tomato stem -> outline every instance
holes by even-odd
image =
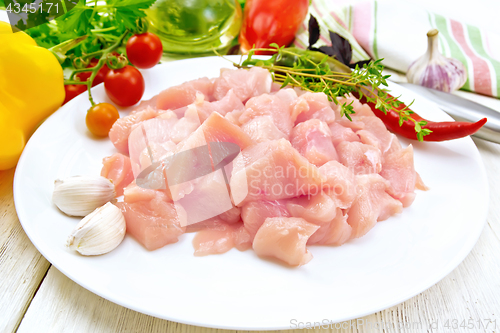
[[[125,56],[121,55],[119,56],[115,56],[112,54],[108,54],[106,58],[106,63],[109,68],[113,70],[114,70],[120,69],[128,65],[128,60]]]
[[[145,18],[141,17],[136,20],[136,24],[137,34],[142,34],[147,32],[148,30],[148,26],[149,26],[148,22]]]
[[[79,69],[73,70],[73,71],[70,76],[69,80],[73,80],[75,75],[75,74],[83,72],[89,72],[94,70],[91,68],[81,68],[83,69]],[[67,81],[64,83],[69,84]]]
[[[65,80],[65,84],[86,84],[89,96],[89,100],[94,107],[95,103],[91,92],[92,84],[100,69],[106,64],[107,60],[107,56],[114,51],[123,44],[123,42],[126,37],[130,32],[129,30],[125,30],[125,31],[116,42],[107,48],[88,54],[81,58],[87,59],[91,59],[99,55],[98,63],[93,68],[87,68],[77,69],[73,71],[71,75],[69,80]],[[91,72],[91,76],[85,81],[79,81],[73,80],[75,74],[81,72]]]
[[[87,85],[87,81],[68,80],[65,80],[64,84],[67,85]]]
[[[91,86],[91,82],[93,81],[89,80],[87,82],[87,89],[89,97],[89,101],[91,102],[92,107],[96,105],[93,99],[91,92],[92,84]]]
[[[103,57],[101,56],[108,54],[106,53],[110,53],[120,46],[125,38],[130,32],[129,30],[125,30],[125,31],[116,41],[116,42],[107,48],[96,51],[85,55],[84,58],[89,59],[87,58]]]

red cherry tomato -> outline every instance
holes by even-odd
[[[91,133],[97,136],[102,137],[107,136],[111,128],[115,121],[119,118],[119,114],[115,106],[111,104],[107,103],[102,103],[92,106],[87,112],[86,119],[86,123],[87,127]]]
[[[158,36],[149,32],[137,35],[133,35],[128,41],[126,45],[126,50],[127,56],[130,62],[137,67],[143,69],[154,67],[160,61],[163,51],[163,47],[161,41]]]
[[[145,83],[142,74],[133,66],[128,65],[120,69],[114,70],[110,70],[105,79],[104,83],[105,89],[110,99],[116,104],[123,107],[131,106],[140,101],[145,90]]]
[[[76,85],[66,85],[64,86],[65,92],[65,98],[63,104],[63,105],[77,96],[87,90],[87,86],[83,84],[79,85],[74,84]]]
[[[299,27],[304,20],[308,12],[309,0],[248,0],[245,5],[243,21],[239,39],[241,46],[241,50],[245,53],[249,51],[254,45],[258,48],[266,48],[272,43],[276,43],[280,46],[287,46],[291,44]],[[263,54],[262,52],[256,54]]]
[[[98,72],[91,86],[95,86],[103,82],[106,76],[110,69],[109,68],[105,63]],[[81,81],[86,81],[90,78],[91,74],[91,72],[80,72],[82,73],[77,73],[75,76]],[[93,58],[87,68],[91,68],[96,66],[98,62],[98,59]]]

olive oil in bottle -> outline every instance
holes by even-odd
[[[241,6],[237,0],[157,0],[150,9],[146,10],[150,26],[150,31],[158,35],[162,41],[165,54],[171,54],[212,55],[214,50],[224,53],[238,35],[241,26],[242,16]]]

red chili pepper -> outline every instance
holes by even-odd
[[[428,129],[432,131],[431,133],[423,137],[423,141],[443,141],[456,139],[468,136],[475,133],[487,122],[487,118],[484,118],[474,123],[468,122],[457,122],[453,121],[449,122],[435,122],[427,120],[415,113],[410,116],[417,121],[427,121],[426,125],[421,127],[424,129]],[[360,101],[368,104],[376,116],[381,119],[389,130],[397,134],[399,134],[407,138],[416,140],[417,136],[415,130],[415,122],[406,119],[400,127],[399,120],[400,117],[398,111],[403,109],[407,106],[402,103],[398,108],[389,110],[388,109],[387,114],[375,108],[375,104],[371,102],[367,102],[365,96]],[[388,97],[392,97],[389,93]]]
[[[281,46],[288,46],[294,39],[296,33],[300,25],[304,20],[307,14],[309,4],[309,0],[248,0],[245,5],[243,21],[239,39],[242,51],[246,53],[254,46],[257,48],[267,48],[271,43],[275,43]]]

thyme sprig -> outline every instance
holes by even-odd
[[[360,99],[364,97],[366,101],[374,103],[376,108],[386,114],[390,109],[399,112],[399,122],[400,126],[406,121],[413,121],[418,141],[423,141],[423,137],[432,132],[428,129],[423,128],[428,122],[412,116],[414,112],[409,109],[413,102],[407,106],[401,108],[402,103],[395,97],[390,96],[385,87],[389,87],[386,80],[391,76],[381,74],[384,67],[381,63],[382,59],[371,61],[361,67],[357,65],[353,70],[332,58],[319,52],[281,47],[275,44],[271,44],[270,48],[255,48],[250,51],[245,59],[233,65],[239,68],[249,68],[253,66],[258,66],[269,70],[272,74],[274,82],[281,84],[282,88],[288,86],[295,86],[307,91],[325,93],[331,101],[338,105],[338,98],[353,94]],[[340,114],[352,121],[351,115],[355,113],[352,103],[344,102],[340,107]],[[265,60],[254,58],[255,52],[270,52],[274,53],[269,59]]]

